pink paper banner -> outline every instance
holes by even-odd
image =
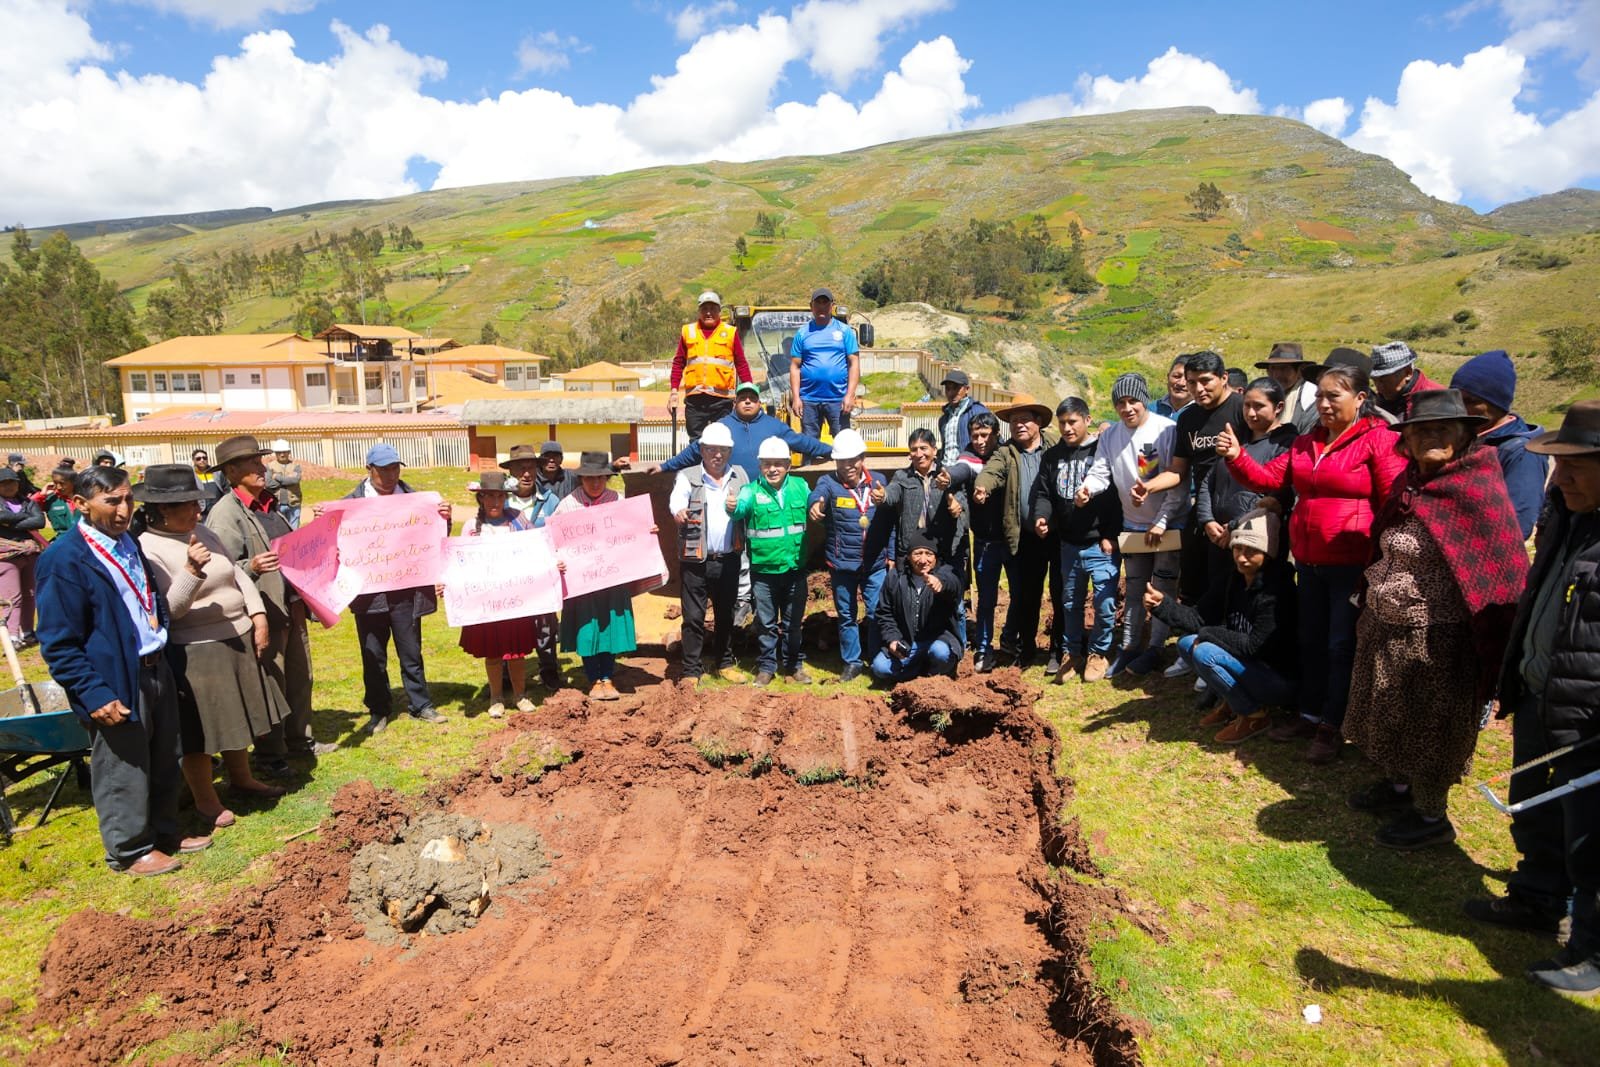
[[[558,558],[565,563],[564,582],[566,599],[621,585],[638,584],[635,593],[664,584],[668,575],[657,534],[650,532],[654,522],[650,498],[641,496],[555,515],[546,520],[543,530],[547,531]]]
[[[338,543],[340,571],[353,571],[361,580],[360,593],[367,594],[437,584],[443,567],[442,543],[449,531],[438,510],[442,497],[431,492],[332,501],[323,506],[323,515],[339,514]]]
[[[483,536],[447,538],[444,542],[444,597],[447,620],[453,627],[559,612],[562,601],[560,574],[547,530],[536,529]]]
[[[271,549],[278,554],[280,569],[284,576],[299,593],[311,615],[326,627],[334,626],[340,613],[360,591],[360,576],[347,571],[341,572],[337,547],[341,516],[334,512],[316,518],[296,530],[273,541]]]

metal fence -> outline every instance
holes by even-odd
[[[377,436],[335,437],[331,439],[333,458],[331,465],[344,468],[360,468],[364,466],[367,452],[373,445],[381,441],[394,447],[405,465],[418,468],[449,467],[464,469],[468,466],[469,446],[466,433],[461,431],[423,434],[385,434]]]

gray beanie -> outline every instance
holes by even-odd
[[[1412,349],[1404,342],[1394,341],[1373,347],[1371,374],[1375,376],[1381,376],[1397,372],[1414,364],[1417,358]]]
[[[1113,402],[1126,397],[1135,399],[1144,404],[1148,404],[1150,398],[1146,380],[1142,375],[1135,372],[1129,372],[1121,375],[1114,381],[1111,391],[1111,398]]]
[[[1278,548],[1280,522],[1275,514],[1264,509],[1257,508],[1238,517],[1231,525],[1230,546],[1244,546],[1256,549],[1271,557],[1276,556]]]

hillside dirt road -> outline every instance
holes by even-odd
[[[108,1062],[162,1036],[243,1019],[264,1053],[286,1047],[291,1063],[703,1064],[1136,1063],[1130,1031],[1092,989],[1084,958],[1088,925],[1117,902],[1071,876],[1094,868],[1074,822],[1060,823],[1064,783],[1053,774],[1056,736],[1030,709],[1036,695],[1009,669],[984,678],[922,680],[881,696],[773,693],[740,687],[705,693],[666,683],[606,707],[563,692],[492,737],[483,763],[412,803],[356,783],[342,791],[319,839],[288,846],[271,880],[201,915],[149,921],[83,911],[64,923],[46,957],[36,1024],[64,1030],[35,1054],[39,1062]],[[366,938],[347,901],[352,854],[369,841],[394,841],[410,816],[443,809],[493,827],[530,826],[541,836],[549,866],[518,886],[496,886],[476,927],[395,945]],[[560,749],[576,758],[533,781],[522,753]]]

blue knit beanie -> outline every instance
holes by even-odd
[[[1469,359],[1452,376],[1450,387],[1475,395],[1498,409],[1509,412],[1513,405],[1517,377],[1514,364],[1505,350],[1491,350]]]
[[[1113,402],[1126,397],[1131,397],[1145,404],[1149,403],[1149,394],[1146,379],[1141,375],[1135,372],[1129,372],[1121,375],[1114,381],[1111,391],[1111,398]]]

